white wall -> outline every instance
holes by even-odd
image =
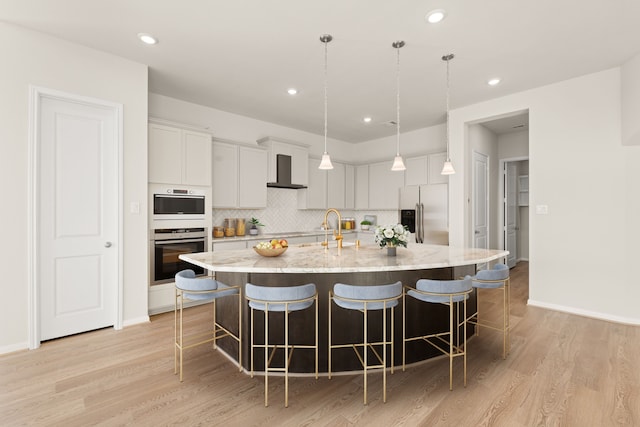
[[[622,123],[622,141],[624,145],[640,145],[640,53],[622,65],[621,70]]]
[[[450,240],[453,245],[468,245],[468,214],[465,208],[470,186],[469,148],[467,143],[466,124],[515,111],[529,110],[530,124],[529,138],[530,178],[530,303],[608,319],[640,324],[640,312],[636,307],[640,296],[635,265],[640,257],[640,227],[637,220],[640,216],[640,167],[640,146],[623,146],[621,138],[621,86],[620,69],[616,68],[458,109],[451,112],[451,157],[454,162],[463,160],[466,166],[450,178],[451,208],[451,227]],[[548,205],[548,215],[535,215],[535,205]]]
[[[143,65],[0,22],[0,49],[3,65],[0,69],[0,117],[2,121],[0,128],[0,142],[2,149],[0,160],[0,179],[3,183],[3,204],[0,210],[0,221],[5,227],[3,233],[4,244],[0,246],[0,256],[3,277],[0,283],[2,294],[8,300],[0,312],[0,353],[27,348],[28,334],[27,242],[28,148],[28,106],[29,84],[124,104],[124,202],[127,207],[131,201],[140,201],[141,211],[139,215],[124,214],[124,323],[128,324],[147,319],[147,262],[148,256],[146,195],[147,189],[147,133],[146,128],[147,106],[147,68]]]

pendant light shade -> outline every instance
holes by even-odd
[[[327,120],[328,112],[327,106],[328,104],[328,99],[327,95],[328,91],[327,64],[327,47],[328,43],[332,40],[332,36],[328,34],[323,34],[325,35],[320,36],[320,40],[324,45],[324,151],[321,162],[318,168],[322,170],[329,170],[334,168],[331,162],[330,156],[327,151],[327,128],[328,118]]]
[[[448,175],[455,174],[455,170],[452,164],[449,153],[450,137],[449,126],[450,128],[449,112],[450,108],[449,103],[450,81],[449,72],[449,62],[454,58],[454,54],[450,54],[442,56],[442,60],[446,62],[447,71],[446,78],[447,76],[446,84],[447,82],[446,91],[446,137],[447,157],[442,169],[441,174],[444,175]]]
[[[400,49],[405,45],[405,41],[397,41],[392,43],[392,45],[397,51],[397,63],[396,84],[397,88],[396,99],[396,130],[397,128],[396,137],[396,155],[393,164],[391,168],[392,171],[404,171],[406,168],[403,161],[399,151],[400,141]]]

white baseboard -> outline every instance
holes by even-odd
[[[147,323],[151,321],[150,320],[149,316],[142,316],[137,318],[125,320],[123,322],[123,327],[125,327],[143,323]]]
[[[610,314],[580,309],[577,308],[537,301],[529,299],[526,304],[533,306],[577,315],[602,320],[631,325],[640,325],[640,318],[632,318],[616,316]]]
[[[23,350],[27,350],[29,348],[28,343],[29,342],[21,342],[23,343],[18,343],[0,347],[0,354],[5,354]]]

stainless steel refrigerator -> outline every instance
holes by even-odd
[[[411,239],[417,243],[449,245],[448,222],[448,184],[431,184],[431,185],[407,186],[400,189],[400,223],[407,226],[412,234]]]

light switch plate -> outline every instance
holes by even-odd
[[[140,203],[138,202],[131,202],[130,205],[130,213],[133,214],[139,214],[140,212]]]
[[[548,213],[548,206],[546,205],[536,205],[536,214],[543,215],[549,214]]]

